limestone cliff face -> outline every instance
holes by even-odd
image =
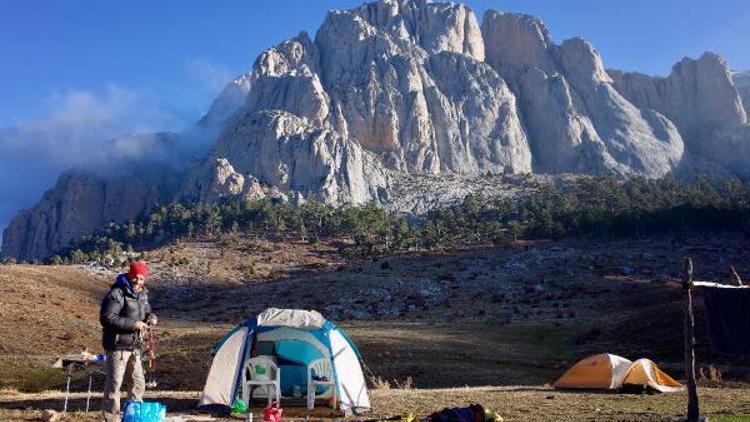
[[[250,87],[241,110],[227,123],[211,156],[192,171],[181,195],[202,200],[239,194],[239,178],[253,177],[266,188],[292,192],[331,203],[381,201],[391,172],[423,174],[460,173],[526,173],[531,171],[531,155],[523,127],[517,115],[515,96],[493,68],[484,62],[484,46],[478,22],[472,11],[463,5],[407,1],[380,1],[354,9],[329,13],[313,42],[305,32],[260,54],[246,78]],[[237,175],[233,184],[219,183],[214,175],[230,166]]]
[[[544,173],[576,172],[597,173],[612,173],[660,177],[672,171],[682,158],[684,146],[679,132],[669,120],[653,110],[637,107],[616,91],[597,51],[585,40],[571,39],[558,46],[552,41],[544,25],[538,18],[527,15],[487,11],[482,26],[486,50],[486,59],[508,82],[516,95],[534,159],[534,171]]]
[[[486,172],[530,172],[530,154],[526,137],[516,113],[515,97],[495,71],[484,63],[484,47],[478,23],[472,11],[462,5],[404,1],[380,1],[355,9],[330,13],[317,33],[315,44],[319,52],[321,79],[331,101],[331,127],[342,136],[356,141],[379,156],[387,167],[403,172],[437,174],[445,172],[467,173]]]
[[[670,75],[664,78],[652,77],[632,72],[610,71],[617,90],[634,103],[660,112],[674,122],[684,137],[689,158],[684,164],[683,172],[699,171],[719,175],[737,175],[745,177],[750,174],[744,162],[750,158],[750,149],[745,145],[750,143],[747,126],[747,115],[740,96],[725,61],[714,53],[706,53],[697,60],[685,58],[674,66]]]
[[[732,80],[739,94],[742,99],[744,107],[748,120],[750,121],[750,71],[745,71],[741,72],[736,72],[732,74]]]
[[[260,180],[264,186],[283,191],[299,199],[313,199],[335,205],[346,203],[362,203],[372,200],[386,200],[389,174],[382,167],[374,155],[364,150],[356,143],[343,139],[334,132],[311,125],[304,119],[284,111],[263,110],[239,115],[222,136],[211,156],[192,171],[182,189],[181,197],[192,200],[211,201],[221,197],[244,196],[261,197],[257,182],[251,182],[251,191],[246,184],[247,180]],[[232,157],[231,166],[225,157]]]
[[[270,195],[298,202],[313,198],[333,205],[376,201],[395,211],[414,212],[454,199],[471,190],[479,174],[576,173],[660,177],[670,174],[685,176],[695,169],[717,175],[750,177],[750,133],[746,115],[750,91],[750,73],[730,73],[722,59],[712,54],[679,62],[667,78],[654,78],[635,73],[606,70],[599,54],[590,43],[576,38],[555,44],[541,20],[527,15],[487,11],[481,24],[466,5],[418,0],[381,0],[355,8],[329,12],[313,39],[304,32],[261,53],[248,71],[227,85],[195,128],[179,135],[182,142],[209,141],[211,148],[184,174],[166,170],[157,174],[69,172],[34,208],[21,212],[4,232],[3,255],[25,259],[46,258],[75,238],[107,224],[133,218],[157,201],[182,200],[211,202],[231,198],[260,198]],[[496,192],[486,183],[476,189]],[[438,189],[423,188],[432,182]]]
[[[210,127],[217,127],[222,125],[241,107],[245,104],[252,85],[249,73],[238,77],[226,86],[215,100],[214,100],[207,113],[198,124]]]
[[[104,177],[83,170],[68,171],[61,175],[54,188],[46,193],[38,204],[17,214],[3,233],[3,244],[2,255],[22,259],[43,259],[64,247],[72,240],[106,226],[110,222],[120,223],[134,218],[157,203],[168,201],[171,197],[170,186],[166,186],[165,179],[161,179],[163,183],[155,183],[154,175],[133,174]]]
[[[747,119],[742,101],[732,80],[730,71],[723,59],[712,53],[706,53],[697,60],[686,58],[677,63],[667,78],[653,78],[642,74],[611,71],[617,89],[633,102],[638,105],[656,110],[670,118],[677,126],[685,138],[691,140],[699,140],[717,129],[724,129],[744,124]]]

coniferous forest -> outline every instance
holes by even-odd
[[[435,210],[421,217],[395,215],[374,203],[357,206],[329,207],[313,201],[296,206],[266,198],[262,200],[226,200],[220,203],[176,203],[155,206],[149,214],[122,224],[112,224],[98,233],[83,237],[47,261],[54,264],[71,263],[78,264],[91,261],[108,262],[118,266],[118,258],[123,251],[135,252],[180,239],[201,238],[219,238],[231,241],[233,235],[251,235],[273,240],[293,240],[312,243],[333,238],[342,240],[340,250],[344,256],[353,258],[388,254],[406,250],[494,244],[500,246],[520,239],[557,239],[573,236],[606,237],[642,237],[665,233],[723,230],[745,230],[750,228],[750,183],[734,179],[718,180],[704,178],[687,185],[672,179],[653,180],[642,178],[624,180],[612,177],[579,178],[563,185],[542,184],[521,197],[486,197],[476,194],[467,195],[459,204]]]

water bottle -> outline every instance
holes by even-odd
[[[293,388],[293,397],[296,398],[300,398],[302,397],[301,388],[299,385],[294,385]]]

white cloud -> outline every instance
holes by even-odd
[[[163,107],[151,96],[111,84],[99,95],[88,91],[74,90],[50,96],[45,103],[47,117],[19,122],[10,127],[0,128],[0,228],[5,227],[12,216],[20,209],[33,205],[44,191],[52,187],[56,178],[62,171],[74,167],[97,167],[106,166],[118,159],[148,157],[153,148],[156,154],[163,154],[164,150],[154,137],[145,136],[121,138],[123,135],[182,129],[189,123],[173,112]]]

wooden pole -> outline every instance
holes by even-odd
[[[684,342],[685,364],[685,375],[687,382],[688,401],[687,414],[687,422],[697,422],[699,417],[699,405],[696,385],[695,366],[695,358],[694,347],[695,343],[694,334],[694,319],[692,303],[692,294],[691,289],[693,285],[693,267],[692,260],[686,257],[684,262],[683,275],[684,320]]]

